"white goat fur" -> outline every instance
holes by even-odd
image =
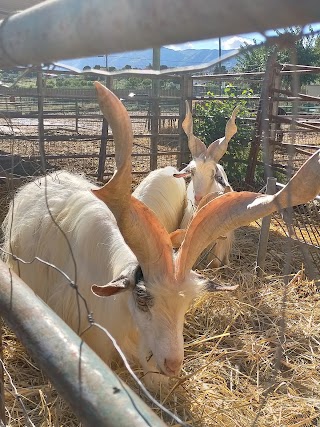
[[[170,233],[179,228],[186,206],[186,185],[184,180],[178,180],[173,177],[173,175],[179,172],[176,168],[169,166],[151,172],[138,186],[133,193],[133,195],[151,209],[156,215],[158,219],[168,232]]]
[[[155,301],[149,313],[139,310],[132,292],[128,291],[106,298],[99,298],[91,292],[91,284],[103,285],[118,277],[130,265],[137,265],[136,258],[125,242],[117,226],[115,218],[106,205],[89,190],[96,187],[84,178],[65,172],[58,172],[24,186],[16,195],[3,225],[5,240],[4,250],[30,263],[36,256],[51,263],[67,274],[69,278],[77,283],[79,291],[87,301],[94,314],[95,321],[110,331],[124,351],[129,359],[138,359],[145,371],[161,371],[167,375],[178,374],[183,358],[183,327],[184,315],[191,301],[201,288],[201,279],[191,271],[186,281],[178,288],[166,283],[149,283],[145,285]],[[67,279],[57,270],[38,261],[28,264],[15,261],[8,255],[6,260],[20,276],[48,305],[76,331],[78,331],[78,314],[76,293],[68,284]],[[83,335],[85,340],[107,364],[117,357],[113,346],[99,329],[92,328]],[[80,332],[88,325],[86,311],[82,305],[80,319]],[[158,374],[148,374],[146,380],[150,387],[159,381]],[[76,263],[76,268],[72,260],[66,238],[70,243]],[[52,216],[63,232],[52,222]],[[147,361],[152,352],[154,357]]]
[[[200,194],[200,200],[206,195],[210,193],[224,193],[227,186],[232,192],[232,189],[227,178],[227,176],[223,168],[220,164],[216,164],[213,160],[197,158],[192,160],[189,165],[191,170],[192,178],[187,187],[187,205],[180,226],[181,230],[187,228],[196,210],[197,206],[195,196]],[[229,257],[234,239],[234,232],[232,231],[223,236],[226,238],[216,240],[211,246],[205,250],[206,255],[204,257],[206,265],[212,268],[218,267],[229,263]],[[218,181],[218,177],[224,183],[222,184]],[[201,255],[199,259],[203,258]]]
[[[204,143],[193,135],[193,130],[192,117],[188,102],[186,102],[186,116],[183,123],[183,127],[188,137],[189,147],[193,157],[192,161],[175,177],[184,176],[191,176],[191,181],[187,188],[187,206],[180,226],[181,230],[187,228],[196,210],[199,203],[203,197],[210,193],[218,193],[222,194],[226,191],[232,191],[231,187],[226,174],[223,168],[218,162],[226,150],[229,141],[236,132],[235,118],[239,108],[237,107],[228,121],[226,126],[225,137],[215,141],[207,148]],[[205,255],[200,256],[199,260],[205,259],[206,265],[213,268],[229,263],[229,258],[234,238],[233,230],[214,242],[205,251]]]

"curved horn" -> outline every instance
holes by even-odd
[[[196,215],[198,211],[208,203],[218,197],[224,194],[223,192],[213,192],[209,193],[202,198],[197,207],[196,211],[194,215]]]
[[[170,233],[170,235],[171,243],[174,249],[178,249],[181,245],[185,237],[186,231],[188,230],[184,229],[178,229]]]
[[[92,190],[96,196],[107,204],[114,214],[117,217],[128,201],[131,193],[131,156],[133,141],[133,136],[130,118],[122,102],[108,89],[99,82],[95,82],[95,86],[97,93],[99,105],[102,112],[112,129],[114,139],[115,149],[116,172],[109,182],[97,190]]]
[[[277,210],[283,209],[292,206],[305,203],[313,199],[320,191],[320,150],[318,150],[298,171],[285,187],[280,191],[274,195],[264,195],[248,192],[231,192],[218,197],[206,204],[191,221],[184,240],[178,252],[177,261],[177,278],[180,280],[184,278],[187,273],[192,267],[200,254],[212,241],[230,231],[245,225],[261,217],[266,216]]]
[[[121,216],[118,220],[118,224],[122,234],[126,242],[136,256],[140,265],[146,280],[155,280],[166,277],[174,282],[174,270],[172,246],[169,234],[154,214],[148,207],[138,200],[131,196],[129,209],[124,210]]]
[[[193,131],[193,120],[188,101],[187,100],[185,101],[186,107],[186,115],[184,120],[182,124],[182,127],[188,138],[188,145],[193,158],[197,158],[206,153],[206,146],[201,140],[194,136]]]
[[[131,195],[131,157],[133,138],[130,118],[125,108],[119,99],[109,90],[97,81],[95,85],[98,95],[99,105],[105,117],[112,129],[115,145],[115,155],[117,171],[110,181],[101,188],[92,192],[99,198],[105,202],[115,216],[120,230],[126,242],[136,256],[146,279],[167,276],[173,277],[173,270],[172,247],[169,235],[157,219],[154,213]]]
[[[235,122],[236,116],[240,110],[240,106],[237,106],[233,111],[231,116],[226,125],[225,130],[225,136],[211,143],[207,149],[207,156],[214,160],[217,164],[228,149],[228,144],[230,140],[235,134],[237,131],[237,127]]]

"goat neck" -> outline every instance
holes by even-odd
[[[274,195],[265,195],[249,192],[230,192],[215,198],[202,207],[193,218],[188,228],[183,241],[177,255],[177,279],[182,280],[191,269],[200,253],[214,240],[228,232],[245,225],[261,217],[266,216],[276,211],[292,206],[305,203],[313,199],[320,191],[320,149],[303,165],[284,188]]]
[[[109,90],[97,81],[95,85],[98,95],[98,99],[101,110],[112,129],[115,146],[115,157],[117,170],[111,180],[101,188],[92,192],[107,205],[113,213],[117,221],[120,230],[126,242],[137,258],[146,280],[156,280],[160,277],[174,277],[173,269],[172,248],[170,237],[164,228],[159,222],[151,210],[132,196],[131,191],[132,176],[131,171],[131,157],[133,140],[132,127],[129,115],[120,100]]]

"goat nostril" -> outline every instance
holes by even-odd
[[[198,204],[200,202],[203,197],[198,195],[195,195],[195,200]]]
[[[182,360],[174,359],[165,359],[164,364],[165,367],[168,373],[172,375],[177,375],[180,371],[182,363]]]

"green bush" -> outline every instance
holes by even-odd
[[[226,123],[236,106],[240,104],[241,108],[237,116],[236,122],[238,130],[229,143],[228,149],[225,155],[220,162],[225,169],[231,184],[237,183],[241,184],[243,182],[247,168],[249,151],[253,133],[254,121],[246,122],[240,118],[250,118],[255,117],[255,113],[249,108],[250,104],[248,100],[240,99],[236,97],[237,88],[230,84],[225,87],[222,95],[229,97],[221,101],[217,99],[207,101],[201,104],[197,104],[195,109],[196,113],[194,121],[194,133],[208,146],[213,141],[224,136]],[[251,89],[244,89],[240,95],[250,97],[253,93]],[[208,96],[213,97],[214,93],[208,91]]]

